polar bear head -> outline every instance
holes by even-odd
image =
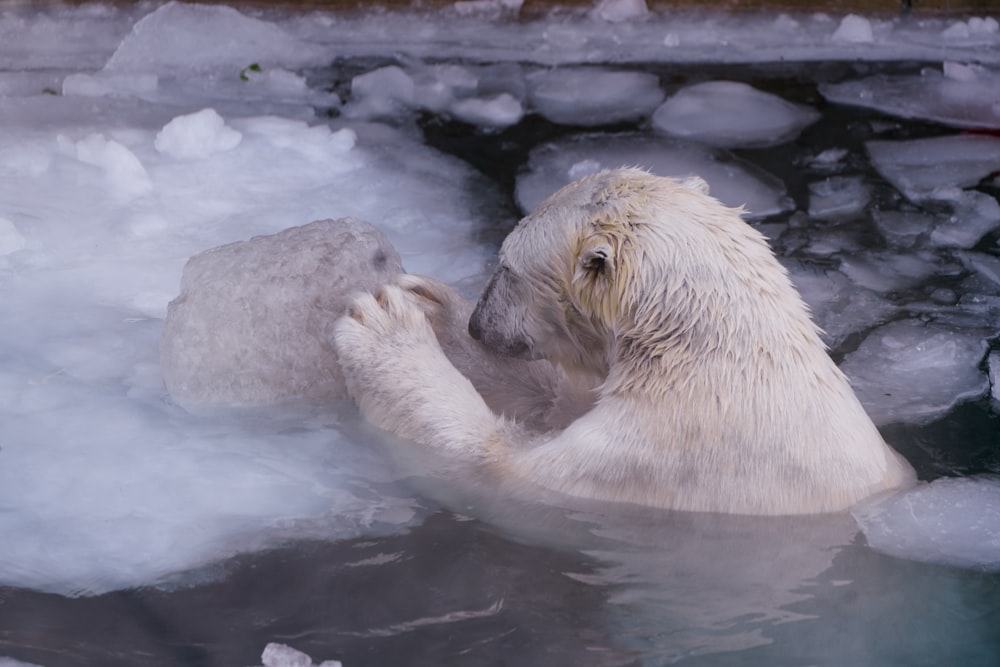
[[[691,358],[713,349],[735,355],[750,336],[803,336],[822,347],[806,310],[763,237],[740,218],[741,210],[728,208],[709,196],[707,186],[699,177],[680,180],[658,177],[638,169],[622,169],[598,173],[564,187],[522,220],[502,245],[497,267],[469,321],[470,334],[498,354],[529,358],[546,358],[568,368],[606,376],[611,366],[625,357],[657,358],[679,350]]]

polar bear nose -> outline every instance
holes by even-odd
[[[482,329],[477,317],[474,314],[470,319],[468,325],[468,332],[472,338],[478,341],[482,341]]]

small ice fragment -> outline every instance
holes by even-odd
[[[794,139],[802,130],[819,118],[819,113],[808,107],[791,103],[777,96],[760,91],[744,83],[728,81],[712,81],[682,88],[662,104],[652,116],[652,123],[657,130],[671,135],[721,147],[759,147],[775,145]]]
[[[678,35],[673,32],[669,32],[664,36],[663,43],[664,47],[673,48],[680,46],[680,39]]]
[[[144,194],[152,190],[152,183],[146,170],[137,156],[129,149],[118,141],[106,139],[102,134],[96,133],[88,136],[76,143],[76,156],[82,162],[99,167],[104,170],[114,190],[114,194],[128,198]]]
[[[591,12],[593,16],[608,22],[617,23],[647,16],[649,11],[645,0],[600,0],[595,8]]]
[[[935,226],[937,218],[930,214],[913,211],[879,211],[874,212],[873,218],[875,225],[888,244],[901,248],[912,248],[928,235]]]
[[[355,101],[350,114],[359,117],[370,117],[391,116],[397,114],[402,110],[414,106],[416,87],[412,78],[398,66],[393,65],[380,68],[354,77],[351,84],[351,94]]]
[[[911,287],[933,275],[941,262],[935,255],[928,252],[899,254],[883,252],[864,255],[856,254],[845,255],[842,259],[840,270],[856,284],[882,294]]]
[[[859,399],[877,425],[896,422],[913,423],[926,423],[945,414],[958,403],[983,396],[989,389],[989,379],[978,368],[988,348],[984,334],[955,331],[940,325],[928,324],[915,320],[902,320],[882,326],[870,332],[857,350],[847,355],[840,368],[851,380]]]
[[[988,369],[991,385],[991,397],[994,402],[1000,403],[1000,351],[993,350],[988,357]]]
[[[871,23],[868,19],[854,14],[849,14],[843,18],[831,38],[835,42],[860,44],[874,42],[874,36]]]
[[[818,166],[828,166],[836,164],[842,161],[848,155],[848,150],[844,148],[833,148],[822,151],[811,159],[811,164]]]
[[[947,187],[965,188],[975,185],[995,171],[1000,163],[1000,138],[964,134],[903,141],[870,141],[865,144],[876,170],[913,202],[935,197],[933,193]]]
[[[523,108],[519,100],[507,93],[502,93],[494,97],[485,99],[481,98],[468,98],[455,101],[449,108],[449,112],[457,119],[470,124],[488,127],[505,127],[517,124],[523,116]]]
[[[870,197],[870,189],[861,176],[838,176],[809,184],[810,197],[809,202],[809,216],[816,219],[825,220],[834,220],[847,218],[862,212],[868,204]]]
[[[638,119],[650,115],[664,99],[657,75],[643,72],[619,71],[588,67],[577,68],[568,67],[537,71],[527,76],[529,102],[536,111],[553,122],[566,125],[595,126]]]
[[[932,193],[932,197],[939,201],[948,201],[952,208],[952,214],[946,218],[939,218],[930,234],[929,241],[934,247],[970,248],[974,246],[988,233],[1000,226],[1000,205],[994,197],[984,192],[960,190],[956,188],[943,188]]]
[[[176,117],[166,124],[156,136],[154,146],[158,152],[182,160],[192,160],[207,159],[213,155],[231,150],[240,144],[243,136],[240,132],[226,125],[224,120],[214,109],[208,108],[195,113]]]

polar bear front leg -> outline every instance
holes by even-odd
[[[333,339],[350,394],[367,420],[400,438],[455,456],[472,459],[490,458],[490,443],[496,442],[503,423],[491,411],[468,379],[455,368],[445,355],[425,314],[412,295],[394,285],[386,285],[373,294],[359,294],[336,324]]]

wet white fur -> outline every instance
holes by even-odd
[[[569,495],[684,510],[771,515],[840,511],[871,495],[911,484],[913,471],[883,440],[827,353],[801,299],[762,236],[708,194],[703,181],[662,179],[639,170],[617,170],[590,176],[557,192],[518,225],[502,245],[499,268],[472,317],[487,348],[525,351],[542,362],[495,358],[461,332],[460,320],[470,309],[444,285],[410,275],[372,295],[360,295],[336,327],[335,342],[350,392],[368,420],[406,440],[454,458],[475,461],[501,474]]]

